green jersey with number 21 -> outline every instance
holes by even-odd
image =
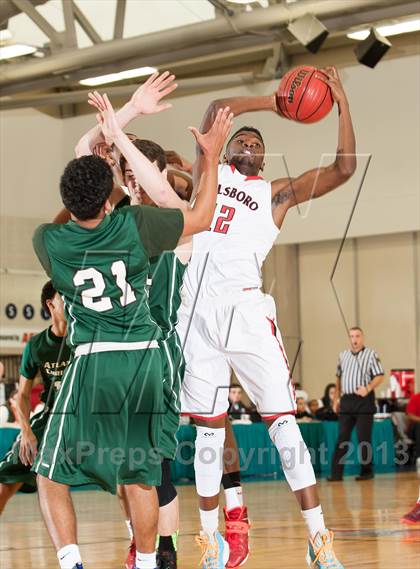
[[[95,228],[87,229],[72,221],[63,225],[45,224],[36,229],[33,240],[34,248],[40,261],[56,288],[64,298],[66,315],[69,327],[68,340],[72,346],[94,342],[130,342],[149,341],[161,338],[160,329],[150,315],[146,284],[149,266],[149,258],[174,249],[183,231],[183,213],[177,209],[160,209],[144,206],[135,206],[122,208],[105,217]]]

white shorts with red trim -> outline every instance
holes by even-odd
[[[232,369],[265,420],[273,419],[283,414],[295,413],[296,407],[295,396],[289,366],[280,333],[277,328],[275,303],[272,297],[262,293],[259,289],[240,292],[231,297],[203,298],[194,303],[194,299],[184,298],[178,315],[179,321],[177,329],[182,342],[186,363],[186,371],[181,394],[181,410],[183,414],[206,420],[213,420],[226,415],[229,405],[227,400]]]

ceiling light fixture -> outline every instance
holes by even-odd
[[[100,76],[88,78],[79,81],[80,84],[88,86],[93,86],[102,85],[115,82],[138,77],[143,76],[150,75],[157,71],[157,68],[147,67],[142,67],[140,68],[132,69]]]
[[[11,45],[0,47],[0,60],[4,60],[31,54],[37,51],[37,48],[32,46],[21,44],[15,44]]]
[[[403,22],[399,22],[392,24],[385,25],[376,27],[377,31],[384,37],[396,35],[418,31],[420,31],[420,18],[411,20],[407,20]],[[364,29],[348,33],[347,36],[348,38],[357,40],[361,41],[366,39],[369,35],[370,31],[369,29]]]

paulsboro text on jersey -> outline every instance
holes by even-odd
[[[233,198],[242,203],[246,206],[253,211],[257,210],[259,206],[257,202],[253,201],[251,197],[247,193],[243,191],[239,191],[235,188],[229,187],[222,187],[219,183],[218,190],[218,194],[226,196]]]

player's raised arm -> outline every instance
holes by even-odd
[[[106,94],[103,96],[96,94],[97,107],[99,111],[99,118],[105,139],[109,143],[113,143],[117,146],[132,168],[135,178],[149,196],[158,207],[182,209],[184,213],[184,227],[183,236],[191,235],[207,229],[211,222],[216,204],[217,190],[217,169],[220,153],[232,126],[233,115],[228,108],[219,110],[211,128],[206,134],[202,134],[196,129],[190,126],[190,129],[203,152],[203,170],[198,189],[198,196],[192,209],[177,195],[167,180],[164,180],[156,168],[132,143],[119,127],[111,104]]]
[[[172,107],[170,103],[160,101],[176,89],[175,76],[167,71],[161,74],[157,72],[150,76],[147,81],[136,90],[130,99],[116,114],[117,121],[122,130],[130,122],[134,119],[142,115],[159,113]],[[112,162],[115,162],[115,157],[111,156],[112,150],[104,143],[104,139],[100,125],[96,125],[81,137],[75,148],[75,153],[77,158],[86,155],[95,154],[105,159],[113,170],[115,176],[118,169],[117,163],[113,166]],[[53,219],[53,223],[62,224],[66,223],[70,220],[70,215],[67,209],[63,208]],[[117,203],[122,199],[123,193],[120,188],[115,188],[111,197],[111,203]],[[97,109],[96,98],[97,92],[89,93],[89,104]]]
[[[201,231],[208,229],[212,221],[216,205],[218,182],[218,165],[220,154],[227,138],[231,130],[233,122],[233,114],[227,106],[225,109],[219,109],[214,122],[208,133],[203,134],[191,126],[190,129],[203,152],[202,169],[197,196],[194,203],[193,208],[184,212],[184,229],[183,236],[192,235]]]
[[[154,114],[173,107],[169,102],[160,103],[161,99],[167,96],[177,88],[177,84],[174,82],[175,76],[167,71],[161,74],[157,72],[151,75],[134,93],[130,99],[116,114],[119,126],[124,129],[129,122],[142,115],[149,114]],[[92,154],[94,148],[99,142],[103,141],[102,130],[98,124],[82,136],[75,148],[76,157]],[[95,92],[89,95],[89,104],[96,107],[94,100],[95,96]]]
[[[355,172],[357,163],[356,156],[356,143],[348,100],[335,67],[329,67],[324,70],[327,76],[327,80],[320,74],[319,79],[326,81],[330,87],[334,100],[338,103],[339,118],[338,144],[335,161],[327,167],[316,168],[308,171],[294,179],[284,178],[273,181],[272,188],[273,217],[277,224],[281,223],[288,208],[313,198],[320,197],[345,183]]]
[[[106,94],[102,95],[96,92],[91,97],[92,104],[97,108],[98,112],[97,117],[101,127],[105,139],[108,144],[115,144],[130,165],[136,180],[153,201],[158,207],[186,209],[187,205],[174,191],[167,180],[165,180],[157,169],[150,161],[132,142],[119,126],[116,114],[109,99]]]
[[[229,107],[235,117],[247,112],[264,111],[272,111],[277,113],[276,95],[274,93],[266,96],[242,96],[220,99],[215,100],[211,102],[204,115],[200,128],[200,133],[206,133],[211,127],[219,110],[224,108]],[[193,183],[196,188],[203,169],[203,151],[197,143],[196,150],[196,159],[193,166]],[[195,196],[195,192],[193,191],[192,200]]]

